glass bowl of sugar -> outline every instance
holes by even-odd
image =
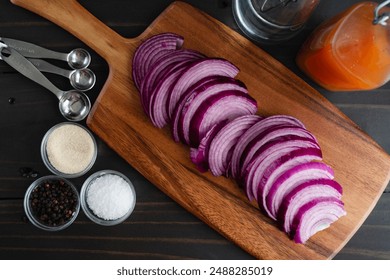
[[[100,225],[107,226],[111,226],[119,224],[125,221],[130,216],[134,209],[136,201],[136,193],[133,184],[126,176],[119,172],[112,170],[103,170],[92,174],[84,183],[80,191],[81,206],[87,217],[92,221]]]
[[[75,178],[83,175],[91,169],[95,162],[97,157],[97,144],[91,132],[84,127],[76,123],[68,122],[64,122],[56,125],[49,129],[43,138],[41,145],[41,153],[42,159],[47,168],[54,174],[66,178]]]

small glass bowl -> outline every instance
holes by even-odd
[[[117,225],[125,221],[132,213],[134,209],[136,202],[136,193],[134,187],[132,183],[126,176],[119,172],[112,170],[103,170],[95,173],[90,176],[84,183],[81,189],[80,195],[81,201],[81,206],[84,212],[89,219],[97,224],[104,226],[110,226]],[[123,216],[117,219],[113,220],[106,220],[96,215],[89,207],[87,201],[87,195],[89,188],[94,181],[98,178],[109,174],[116,175],[120,177],[125,180],[128,184],[134,199],[132,204],[130,207],[128,212]]]
[[[50,176],[45,176],[40,178],[36,180],[30,185],[25,194],[24,201],[24,209],[28,219],[35,226],[41,229],[48,231],[59,231],[64,229],[70,226],[74,222],[77,217],[80,210],[80,197],[78,192],[75,186],[70,182],[64,178],[58,176],[52,175],[48,175]],[[53,181],[58,182],[62,181],[69,186],[76,196],[77,198],[77,202],[75,210],[72,215],[71,218],[64,223],[60,225],[56,226],[51,226],[44,223],[35,215],[30,202],[30,197],[34,189],[43,183],[48,181],[53,182]]]
[[[43,161],[45,165],[49,170],[49,171],[58,176],[60,176],[64,178],[74,178],[79,177],[83,175],[89,171],[91,169],[95,162],[97,157],[97,144],[95,139],[91,132],[87,129],[81,125],[76,123],[70,122],[63,122],[54,126],[48,130],[44,136],[42,141],[41,144],[41,156]],[[51,163],[48,157],[47,150],[46,148],[49,137],[52,132],[58,128],[65,125],[74,125],[79,127],[89,134],[92,140],[94,148],[93,155],[90,162],[86,167],[85,169],[79,172],[75,173],[64,173],[56,169]]]

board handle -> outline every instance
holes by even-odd
[[[75,0],[11,0],[12,3],[37,14],[53,22],[69,32],[89,46],[108,62],[113,59],[123,56],[123,50],[121,46],[126,48],[128,40],[118,34],[94,16]]]

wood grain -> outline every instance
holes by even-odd
[[[80,6],[77,1],[39,1],[13,0],[12,2],[47,18],[67,30],[86,43],[107,61],[110,69],[109,76],[98,98],[88,119],[88,126],[122,157],[153,183],[182,206],[229,239],[257,258],[262,259],[321,259],[332,258],[352,236],[369,214],[389,181],[390,159],[387,153],[348,118],[317,92],[275,60],[249,41],[214,19],[182,2],[176,2],[170,6],[136,39],[126,39],[114,32]],[[348,215],[337,222],[330,228],[316,235],[305,245],[296,245],[255,207],[249,203],[233,181],[220,177],[214,177],[208,173],[200,174],[188,158],[188,148],[172,142],[169,131],[154,128],[142,112],[137,92],[131,79],[131,60],[135,49],[142,40],[154,34],[167,31],[181,34],[185,39],[185,47],[195,49],[207,55],[229,59],[241,69],[238,78],[245,82],[251,94],[259,103],[259,113],[263,115],[290,114],[302,120],[317,137],[323,150],[325,161],[335,169],[336,179],[344,186],[344,201]]]

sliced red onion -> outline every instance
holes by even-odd
[[[234,79],[239,69],[227,60],[216,58],[207,58],[203,55],[191,50],[180,50],[184,41],[182,37],[173,33],[162,33],[149,38],[137,48],[133,58],[132,73],[135,86],[139,89],[142,106],[154,125],[161,128],[171,121],[173,139],[191,145],[190,158],[202,172],[210,169],[213,175],[217,176],[225,174],[239,180],[244,187],[249,199],[256,199],[259,205],[273,219],[278,218],[285,231],[298,243],[304,243],[314,234],[346,214],[341,200],[342,188],[333,178],[334,174],[332,169],[324,163],[319,162],[322,158],[321,150],[316,139],[304,126],[302,122],[292,116],[278,115],[265,118],[255,115],[257,108],[256,101],[248,95],[248,90],[242,82]]]
[[[226,124],[211,141],[209,153],[209,164],[210,170],[214,176],[219,176],[224,175],[228,176],[229,165],[231,157],[232,151],[240,136],[251,126],[263,117],[256,115],[246,115],[237,118]]]
[[[182,113],[184,108],[188,107],[196,95],[210,87],[216,84],[222,83],[221,79],[227,78],[220,76],[209,76],[202,79],[187,89],[178,102],[171,118],[171,122],[172,138],[177,142],[182,141],[184,144],[184,140],[182,131],[182,127],[179,122]],[[228,78],[231,79],[233,78]]]
[[[168,103],[168,115],[171,119],[176,106],[182,95],[187,89],[200,80],[208,76],[215,75],[225,76],[234,78],[238,74],[239,70],[235,65],[224,59],[216,58],[206,58],[195,62],[182,73],[175,82],[175,83],[170,92]]]
[[[242,185],[243,185],[249,200],[257,199],[257,191],[264,172],[268,166],[272,164],[277,159],[288,154],[294,150],[301,148],[315,148],[319,149],[318,143],[311,138],[303,137],[295,135],[279,136],[273,140],[268,142],[259,149],[256,153],[251,161],[243,172],[242,179]]]
[[[168,124],[169,120],[167,108],[167,103],[169,95],[170,90],[175,81],[185,70],[192,62],[185,61],[176,64],[173,68],[166,72],[157,84],[153,90],[150,95],[149,110],[149,116],[152,122],[156,127],[161,128]]]
[[[178,50],[167,52],[154,62],[150,69],[146,74],[143,79],[139,90],[141,97],[141,102],[146,113],[149,114],[149,104],[150,96],[152,91],[155,87],[157,83],[164,75],[167,71],[166,70],[172,69],[173,66],[179,63],[184,62],[193,61],[197,59],[203,58],[205,56],[195,51],[184,49],[180,49],[182,50]]]
[[[330,179],[312,179],[314,180],[309,180],[299,185],[287,194],[284,198],[280,207],[278,214],[278,220],[286,233],[290,233],[292,224],[294,219],[301,207],[310,202],[316,199],[320,198],[333,197],[337,199],[341,199],[342,195],[342,188],[340,184],[334,180]]]
[[[190,146],[195,146],[199,145],[200,141],[205,135],[207,132],[213,125],[225,120],[231,120],[240,116],[255,114],[257,111],[257,104],[256,100],[241,91],[229,90],[231,91],[224,91],[210,97],[203,102],[196,111],[190,123]]]
[[[181,97],[176,106],[171,119],[172,131],[172,138],[177,142],[181,141],[185,143],[183,135],[183,129],[181,124],[183,111],[186,111],[188,107],[191,103],[194,98],[200,93],[204,91],[209,90],[216,86],[226,89],[230,89],[230,84],[232,87],[232,89],[235,88],[235,84],[239,81],[233,78],[221,76],[207,76],[189,87],[186,91]],[[240,82],[240,87],[242,84],[242,88],[246,90],[246,88],[244,84]],[[218,92],[219,90],[214,88],[214,92]],[[227,86],[227,88],[224,87]]]
[[[289,124],[296,125],[300,127],[304,127],[302,123],[294,117],[282,115],[271,116],[260,120],[251,127],[241,136],[236,145],[232,155],[231,162],[231,169],[230,173],[233,178],[238,179],[241,173],[240,162],[241,162],[241,158],[245,149],[250,142],[258,135],[270,127],[277,125],[285,125]]]
[[[209,81],[192,91],[189,91],[187,95],[183,96],[183,100],[178,103],[174,117],[172,127],[172,133],[175,141],[181,141],[186,144],[190,144],[190,125],[195,113],[204,102],[209,98],[222,92],[231,90],[234,91],[239,91],[246,95],[249,93],[245,86],[241,81],[229,77],[215,76],[211,76]]]
[[[321,162],[310,162],[296,165],[291,168],[287,170],[278,177],[269,188],[268,192],[259,189],[258,194],[259,204],[264,203],[263,206],[270,215],[273,218],[277,217],[278,211],[283,200],[286,195],[293,189],[304,182],[308,180],[325,178],[326,179],[334,179],[334,173],[331,167]]]
[[[296,243],[304,243],[311,237],[318,232],[327,228],[341,217],[346,215],[344,207],[344,203],[340,200],[336,198],[332,197],[324,197],[318,198],[312,200],[300,208],[296,216],[295,216],[291,232],[292,237]]]
[[[276,216],[274,212],[270,210],[270,205],[266,204],[266,199],[267,195],[277,179],[285,174],[289,170],[296,166],[311,162],[315,160],[319,161],[322,160],[322,154],[320,148],[313,148],[299,148],[294,150],[289,153],[282,156],[272,161],[269,165],[265,166],[265,170],[262,172],[262,176],[257,186],[257,194],[258,204],[263,206],[265,205],[269,206],[269,207],[262,207],[267,213],[270,217],[276,220]],[[279,204],[273,200],[274,204]]]
[[[296,135],[302,137],[308,138],[313,140],[313,142],[318,143],[316,139],[309,131],[304,128],[289,124],[290,125],[278,125],[272,126],[263,131],[256,136],[253,140],[248,143],[241,156],[240,163],[240,177],[242,177],[248,165],[253,158],[258,152],[264,144],[277,138],[283,136],[289,136]]]
[[[197,167],[199,171],[204,172],[208,171],[209,167],[209,154],[210,144],[213,139],[215,136],[219,131],[226,123],[226,121],[224,121],[214,125],[213,126],[206,134],[200,142],[198,148],[191,148],[190,151],[190,156],[191,160]]]
[[[177,34],[171,33],[163,33],[152,36],[139,45],[136,50],[132,62],[132,74],[135,85],[139,90],[144,77],[149,70],[150,66],[158,59],[168,51],[171,51],[179,49],[182,47],[184,41],[183,37]]]

